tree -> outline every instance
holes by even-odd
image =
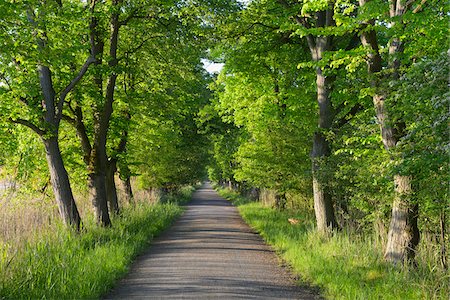
[[[318,107],[318,128],[314,134],[311,154],[315,207],[318,230],[323,231],[328,227],[337,228],[334,210],[334,206],[326,179],[327,175],[326,161],[331,154],[331,143],[329,139],[330,133],[337,130],[347,123],[349,119],[361,109],[361,105],[352,101],[332,96],[332,88],[337,77],[336,73],[344,71],[337,68],[333,70],[333,55],[329,54],[337,51],[337,55],[352,49],[357,45],[355,35],[335,25],[335,11],[342,13],[327,1],[316,2],[318,3],[281,1],[270,3],[256,1],[251,2],[239,18],[240,27],[234,30],[235,36],[243,36],[242,41],[246,42],[245,37],[250,36],[262,28],[257,41],[264,39],[273,39],[269,44],[275,41],[287,45],[296,45],[297,50],[290,50],[291,54],[298,50],[303,55],[290,57],[282,68],[302,66],[302,67],[313,68],[316,78],[316,99]],[[245,44],[251,48],[258,44],[249,42]],[[297,99],[298,103],[307,99]],[[246,53],[246,50],[239,49],[242,53]],[[240,54],[236,57],[244,57],[244,54]],[[297,76],[305,76],[299,72]],[[270,76],[274,77],[274,71]]]
[[[2,88],[3,118],[17,124],[24,125],[38,134],[44,144],[53,190],[61,217],[66,224],[79,230],[81,220],[73,196],[67,172],[65,168],[58,141],[60,123],[65,100],[69,94],[84,76],[88,68],[96,59],[91,55],[86,55],[77,42],[64,45],[60,42],[69,38],[78,41],[83,32],[76,27],[80,24],[77,19],[81,16],[82,6],[78,3],[67,2],[64,6],[60,2],[38,3],[7,2],[2,4],[1,38],[3,42],[0,55]],[[80,67],[77,61],[84,56],[84,63]],[[78,72],[71,70],[78,65]]]
[[[402,66],[409,65],[408,59],[405,54],[405,41],[399,36],[406,33],[409,27],[413,27],[403,20],[410,14],[415,14],[421,10],[423,2],[413,9],[413,1],[408,2],[389,0],[389,18],[386,22],[391,26],[393,32],[388,46],[389,50],[388,55],[385,59],[389,68],[387,72],[383,70],[384,60],[382,56],[375,26],[376,18],[366,19],[365,27],[361,32],[361,42],[368,50],[368,71],[372,77],[371,84],[374,90],[373,95],[373,101],[380,126],[382,140],[385,148],[391,155],[391,159],[401,164],[403,153],[398,147],[408,134],[408,130],[404,114],[393,115],[397,109],[398,103],[387,104],[392,93],[385,83],[399,81],[403,73]],[[419,209],[418,202],[414,199],[415,195],[412,184],[414,174],[403,167],[403,171],[398,170],[394,175],[395,197],[392,208],[392,214],[385,257],[388,261],[397,264],[405,260],[414,261],[415,249],[419,242],[419,230],[418,225]],[[371,1],[360,0],[362,15],[366,14],[370,16],[379,13]]]

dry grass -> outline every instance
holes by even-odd
[[[58,213],[56,205],[49,197],[45,196],[40,199],[34,197],[30,199],[30,195],[21,194],[11,191],[0,196],[0,240],[3,245],[8,245],[8,248],[15,249],[27,241],[33,240],[39,231],[48,231],[58,220]]]
[[[1,252],[7,252],[8,256],[13,255],[28,242],[33,243],[40,237],[42,233],[51,231],[54,227],[59,225],[60,221],[57,204],[54,201],[52,193],[47,190],[41,193],[37,192],[30,193],[13,187],[3,191],[0,195],[0,248]],[[93,217],[92,206],[89,200],[89,195],[87,191],[79,191],[75,193],[76,203],[83,222],[93,222]],[[132,179],[132,185],[134,193],[133,203],[156,203],[161,196],[159,190],[137,190],[136,181]],[[130,205],[126,200],[124,189],[119,179],[116,178],[119,202],[120,207],[126,207]]]

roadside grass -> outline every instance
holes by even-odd
[[[0,244],[0,299],[86,299],[98,298],[110,290],[116,281],[126,273],[129,265],[135,257],[147,247],[152,239],[171,224],[175,218],[182,213],[183,208],[174,203],[153,204],[149,203],[138,203],[134,206],[124,207],[120,216],[113,218],[113,228],[100,228],[85,219],[85,229],[79,234],[66,229],[61,225],[53,226],[51,230],[40,232],[38,236],[15,250],[6,244]],[[188,198],[188,190],[183,198]]]
[[[401,268],[395,268],[383,262],[381,245],[373,237],[346,233],[345,231],[326,235],[320,234],[314,231],[314,221],[309,214],[299,211],[279,211],[273,208],[265,207],[260,202],[252,202],[228,190],[219,190],[220,195],[234,202],[246,222],[259,233],[278,253],[300,279],[320,288],[323,296],[329,299],[448,299],[450,292],[450,273],[429,262],[436,259],[432,257],[418,257],[419,263],[417,269]],[[293,225],[288,221],[289,218],[298,220],[298,224]]]

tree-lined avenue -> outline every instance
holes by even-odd
[[[221,197],[206,183],[194,195],[184,215],[176,222],[174,226],[154,242],[147,252],[137,259],[128,276],[124,278],[106,299],[130,299],[134,298],[171,299],[211,299],[215,298],[230,299],[236,298],[269,299],[314,299],[315,295],[312,291],[298,287],[285,269],[281,267],[275,254],[242,220],[235,207]]]

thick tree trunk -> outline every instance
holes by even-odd
[[[119,206],[116,186],[114,177],[117,169],[116,164],[116,160],[113,159],[108,162],[106,176],[106,188],[107,198],[109,209],[109,213],[112,214],[118,215],[120,212]]]
[[[121,179],[124,189],[125,193],[126,200],[129,204],[133,204],[133,200],[134,196],[132,190],[131,181],[130,176],[127,176],[123,179]]]
[[[275,208],[278,210],[285,210],[286,208],[286,202],[287,202],[285,193],[276,193],[275,196]]]
[[[314,206],[318,231],[323,232],[329,228],[334,229],[338,227],[335,216],[332,198],[327,186],[323,181],[323,170],[320,165],[325,158],[329,156],[331,152],[329,143],[321,131],[317,131],[314,135],[313,148],[311,156],[312,163]],[[317,99],[319,107],[319,130],[326,130],[331,128],[333,118],[333,114],[330,100],[328,87],[329,83],[327,79],[319,67],[316,74],[317,90]]]
[[[107,200],[106,183],[106,153],[101,154],[102,149],[98,149],[98,147],[94,147],[91,156],[91,161],[89,167],[89,175],[88,173],[89,180],[89,184],[90,198],[92,203],[97,224],[107,227],[107,226],[111,226],[111,222],[108,210]]]
[[[97,224],[101,225],[106,227],[111,226],[111,222],[110,217],[108,211],[108,207],[106,199],[106,180],[105,174],[91,173],[93,174],[89,174],[89,185],[90,197],[94,210],[95,217]]]
[[[59,211],[64,223],[78,230],[80,229],[81,220],[73,195],[70,184],[68,175],[63,163],[63,159],[62,158],[57,137],[51,137],[51,138],[43,140],[46,152],[46,157],[50,173],[50,178],[56,201],[58,205]]]
[[[385,254],[385,259],[394,264],[402,263],[406,260],[413,262],[415,255],[415,249],[419,242],[420,236],[417,224],[418,213],[418,204],[414,204],[412,197],[413,192],[411,185],[411,177],[398,174],[394,175],[395,193],[395,199],[393,203],[392,212]],[[378,121],[380,125],[380,129],[383,143],[387,151],[391,151],[396,148],[397,140],[394,134],[394,130],[390,123],[390,121],[385,104],[385,96],[380,93],[373,95],[373,100]]]
[[[321,133],[315,133],[314,139],[312,157],[313,187],[314,207],[318,232],[324,232],[330,229],[339,228],[336,220],[332,198],[327,186],[323,182],[323,178],[322,169],[320,165],[320,160],[329,156],[329,148],[328,143]]]
[[[418,204],[412,204],[411,196],[412,198],[411,178],[407,176],[395,175],[395,188],[396,196],[393,204],[392,213],[385,255],[386,260],[395,264],[407,260],[413,263],[415,256],[415,249],[419,242],[419,233],[417,221],[418,215]]]

